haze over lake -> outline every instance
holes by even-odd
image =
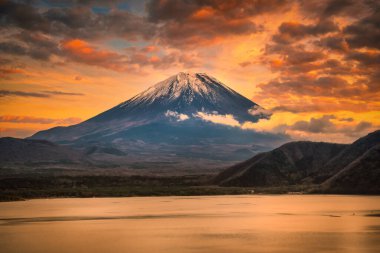
[[[100,252],[209,252],[378,252],[380,245],[380,196],[292,195],[242,195],[240,196],[171,197],[99,198],[83,199],[39,199],[20,202],[8,202],[0,203],[0,252],[89,252],[93,253]]]

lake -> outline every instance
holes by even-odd
[[[380,196],[297,195],[241,195],[237,196],[167,197],[92,198],[84,199],[75,198],[65,199],[40,199],[16,202],[0,202],[0,253],[15,252],[20,253],[27,252],[49,253],[56,252],[122,253],[147,252],[158,253],[185,252],[209,253],[220,252],[232,253],[249,252],[356,252],[380,252]]]

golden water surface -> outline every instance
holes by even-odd
[[[229,253],[252,252],[365,252],[380,252],[380,196],[295,195],[252,195],[248,196],[161,197],[68,199],[47,199],[0,203],[0,253],[12,252],[49,253],[57,252],[122,253],[146,252],[153,253],[183,253],[190,252],[205,253],[224,252]]]

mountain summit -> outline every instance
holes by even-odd
[[[233,115],[234,118],[241,123],[245,121],[251,121],[255,122],[259,119],[271,116],[264,113],[263,109],[255,103],[239,94],[209,75],[202,73],[187,73],[181,72],[176,75],[172,76],[165,80],[156,84],[132,98],[124,102],[108,111],[97,116],[88,121],[99,121],[126,118],[135,120],[140,119],[161,120],[171,116],[179,119],[177,120],[186,120],[195,117],[199,117],[199,112],[215,115]]]
[[[79,146],[98,145],[111,145],[120,148],[129,153],[142,143],[143,147],[138,151],[144,153],[153,147],[162,151],[164,146],[168,154],[177,156],[180,149],[183,154],[189,155],[188,148],[194,149],[194,145],[198,145],[197,151],[202,152],[202,156],[217,155],[211,152],[216,145],[235,145],[233,150],[224,148],[223,152],[219,150],[218,155],[225,159],[225,152],[234,151],[244,147],[243,158],[252,153],[252,145],[261,145],[272,146],[284,142],[284,137],[260,133],[250,130],[241,129],[240,125],[245,122],[256,122],[261,119],[266,119],[271,116],[262,107],[241,95],[216,79],[204,73],[187,73],[181,72],[152,86],[146,90],[126,101],[102,113],[79,124],[67,127],[58,127],[36,133],[31,139],[43,139],[55,142]],[[241,154],[237,151],[237,155],[241,160]],[[235,156],[230,153],[226,156]],[[208,147],[205,153],[204,147]]]

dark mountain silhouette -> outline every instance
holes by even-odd
[[[380,147],[380,129],[361,138],[349,145],[327,143],[305,142],[293,142],[285,144],[278,148],[266,153],[261,153],[246,161],[235,165],[221,172],[215,179],[215,183],[225,186],[252,186],[260,187],[283,186],[306,184],[321,184],[321,190],[327,192],[354,193],[380,193],[380,157],[379,153]]]
[[[56,162],[71,163],[77,163],[82,161],[83,157],[82,153],[72,149],[68,147],[64,147],[45,140],[34,140],[20,139],[8,137],[3,137],[5,138],[0,138],[0,164],[15,163],[32,163],[51,162],[58,163]]]
[[[327,180],[322,184],[322,190],[326,192],[339,193],[363,193],[376,194],[380,193],[380,143],[371,148],[352,162],[350,164]]]
[[[373,132],[364,137],[360,138],[354,142],[346,148],[340,153],[336,156],[331,159],[325,166],[321,167],[320,171],[318,171],[318,175],[311,175],[314,179],[313,182],[317,183],[321,183],[323,182],[344,168],[348,166],[357,159],[358,159],[364,154],[372,148],[380,143],[380,130]]]
[[[242,186],[272,186],[298,184],[304,179],[311,175],[315,174],[335,156],[344,149],[348,145],[327,143],[303,142],[291,142],[269,152],[259,154],[248,160],[231,167],[219,174],[216,180],[221,184],[231,186],[235,185]]]

